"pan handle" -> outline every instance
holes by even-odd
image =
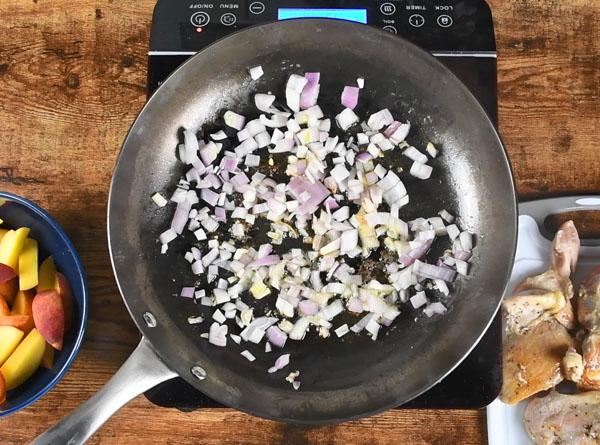
[[[114,413],[131,400],[140,394],[162,382],[174,378],[177,374],[167,367],[154,351],[148,340],[142,337],[140,343],[114,376],[91,398],[68,416],[42,434],[32,442],[32,445],[49,445],[62,444],[75,445],[85,443]]]

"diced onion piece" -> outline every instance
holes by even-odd
[[[240,353],[243,357],[245,357],[248,361],[252,362],[255,361],[255,356],[247,350],[245,350]]]
[[[249,73],[251,77],[253,80],[257,80],[258,79],[264,75],[264,72],[262,66],[258,65],[260,66],[256,66],[249,69]]]
[[[390,141],[394,144],[397,145],[405,140],[409,133],[411,127],[409,122],[401,123],[395,130],[391,135],[387,136]]]
[[[302,340],[305,335],[311,321],[306,317],[301,317],[294,323],[293,327],[289,333],[289,338],[293,340]]]
[[[442,303],[438,302],[434,302],[425,307],[426,308],[422,311],[429,317],[431,317],[436,314],[443,314],[447,312],[447,309]]]
[[[335,117],[336,122],[341,129],[345,131],[349,129],[352,125],[356,124],[359,120],[358,116],[349,108],[345,108],[344,110]]]
[[[228,325],[221,325],[215,321],[210,327],[209,332],[209,342],[216,346],[225,347],[227,343],[227,339]]]
[[[286,101],[287,105],[292,111],[297,112],[300,110],[300,96],[304,88],[308,82],[306,78],[295,74],[291,74],[287,82],[286,87]]]
[[[266,334],[270,344],[280,348],[283,348],[287,340],[287,336],[278,326],[272,326],[267,329]]]
[[[165,231],[159,235],[159,239],[162,244],[165,245],[177,238],[177,234],[173,228],[170,228]]]
[[[340,326],[334,331],[338,337],[342,337],[343,336],[349,332],[349,328],[347,324],[344,324]]]
[[[227,139],[227,136],[225,132],[221,130],[218,131],[218,132],[211,134],[210,133],[210,138],[216,141],[219,141]]]
[[[413,162],[409,173],[413,176],[423,180],[430,178],[433,169],[431,166],[417,162]]]
[[[234,112],[229,110],[224,113],[224,121],[227,126],[240,130],[244,127],[245,121],[245,117]]]
[[[363,78],[357,78],[357,84],[360,89],[364,88],[364,86],[365,82]]]
[[[462,246],[462,250],[466,252],[470,252],[473,248],[473,244],[472,235],[468,232],[464,231],[460,233],[459,238],[460,242]]]
[[[414,147],[413,146],[409,146],[404,150],[402,154],[412,160],[420,163],[425,164],[428,160],[426,156]]]
[[[414,262],[414,266],[413,270],[415,274],[421,276],[425,278],[436,279],[440,279],[447,282],[451,282],[455,280],[456,273],[455,271],[447,267],[433,265],[429,264],[417,260]]]
[[[421,291],[419,292],[418,292],[410,298],[411,305],[416,309],[427,304],[428,302],[427,298],[426,297],[425,292]]]
[[[342,92],[341,97],[341,104],[345,107],[353,110],[357,106],[358,102],[359,92],[359,88],[351,86],[345,86]]]
[[[302,90],[299,104],[302,109],[306,109],[311,107],[317,104],[318,97],[320,88],[319,83],[320,77],[320,73],[316,72],[307,72],[305,74],[306,84]]]
[[[389,125],[393,122],[393,118],[391,114],[387,108],[374,113],[370,116],[367,122],[368,127],[375,131],[381,130],[384,126]]]
[[[284,354],[277,358],[273,366],[268,369],[268,373],[273,373],[284,368],[289,364],[290,360],[290,354]]]

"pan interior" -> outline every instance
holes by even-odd
[[[125,301],[140,330],[148,337],[160,356],[183,377],[217,401],[262,416],[297,422],[335,421],[369,414],[407,401],[432,386],[458,364],[480,337],[498,308],[512,263],[516,236],[516,202],[509,164],[497,134],[480,106],[459,80],[434,59],[410,43],[373,28],[344,22],[321,20],[301,20],[270,24],[241,31],[208,47],[176,71],[145,106],[126,139],[113,178],[109,206],[109,238],[115,273]],[[344,85],[355,85],[357,76],[365,79],[356,113],[362,118],[387,106],[397,119],[411,121],[410,143],[422,149],[429,140],[440,149],[440,156],[431,162],[435,175],[426,182],[408,176],[409,161],[396,153],[389,156],[410,193],[411,204],[401,210],[401,219],[433,216],[443,208],[458,216],[460,227],[476,234],[476,248],[469,276],[458,280],[448,304],[449,314],[431,319],[407,307],[390,328],[383,328],[376,343],[364,335],[321,339],[312,331],[303,342],[288,341],[284,352],[292,354],[289,367],[273,375],[266,372],[280,352],[264,353],[264,346],[228,343],[227,349],[213,346],[199,336],[209,328],[212,310],[175,296],[183,286],[197,282],[182,254],[192,240],[189,236],[170,244],[168,255],[161,255],[157,235],[168,228],[174,209],[172,204],[160,210],[149,199],[157,190],[169,197],[185,168],[174,156],[182,127],[210,131],[220,126],[222,113],[229,108],[248,117],[258,117],[251,100],[254,92],[270,92],[282,97],[289,74],[316,71],[321,73],[320,105],[330,118],[341,111],[340,94]],[[294,391],[284,379],[289,372],[300,369],[301,391]],[[198,363],[208,371],[208,379],[198,382],[188,370]],[[246,69],[260,64],[266,74],[257,81],[251,81]],[[146,327],[141,314],[150,310],[159,321],[155,328]],[[203,314],[209,320],[200,325],[188,325],[187,316]],[[252,364],[239,354],[246,348],[258,358]],[[333,327],[357,320],[340,316]]]

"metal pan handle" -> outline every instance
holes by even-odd
[[[62,444],[75,445],[85,443],[114,413],[131,400],[140,394],[162,382],[174,378],[177,374],[168,368],[156,354],[148,341],[143,336],[140,343],[114,376],[91,398],[68,416],[42,434],[31,443],[35,445],[51,445]]]
[[[549,233],[545,226],[544,222],[548,216],[569,212],[594,211],[600,211],[600,195],[587,195],[583,196],[572,196],[552,198],[524,202],[519,204],[519,215],[527,215],[533,218],[536,222],[542,235],[550,240],[554,237],[554,233]],[[600,246],[600,239],[582,239],[582,245],[593,246]]]

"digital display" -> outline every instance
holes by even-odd
[[[300,18],[326,18],[343,20],[366,24],[367,22],[367,9],[333,9],[311,8],[280,8],[278,11],[278,19],[282,20]]]

